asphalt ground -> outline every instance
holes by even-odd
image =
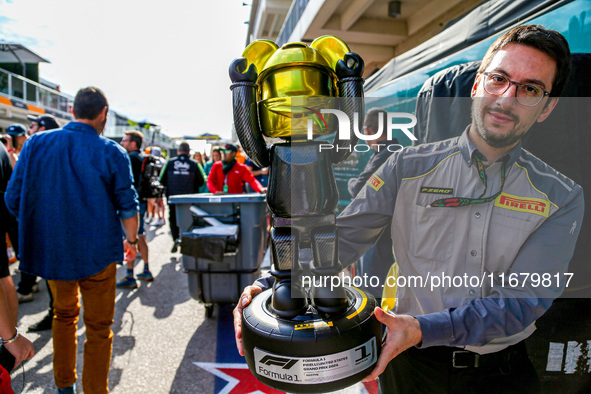
[[[211,319],[206,319],[204,306],[189,296],[186,274],[182,272],[180,253],[171,254],[172,241],[168,226],[148,228],[148,235],[150,268],[155,278],[153,282],[141,282],[136,290],[118,289],[116,296],[116,309],[112,328],[114,335],[111,367],[109,377],[109,390],[114,393],[213,393],[214,375],[195,366],[193,362],[215,361],[218,308]],[[45,281],[39,281],[40,292],[35,295],[35,301],[19,305],[19,328],[34,344],[36,355],[12,374],[14,392],[37,393],[55,392],[52,363],[53,345],[50,331],[28,333],[27,328],[41,319],[46,313],[49,301]],[[85,338],[85,328],[81,318],[78,325],[77,389],[82,392],[81,381],[83,346]],[[125,266],[118,266],[117,279],[124,278]],[[136,273],[140,273],[144,263],[139,261],[136,265]],[[18,284],[20,274],[16,273],[12,279]]]
[[[189,296],[187,275],[183,273],[180,253],[171,254],[172,242],[168,224],[161,227],[146,226],[149,249],[150,268],[155,278],[153,282],[141,282],[136,290],[118,289],[113,327],[114,336],[112,358],[109,380],[109,390],[113,393],[199,393],[207,394],[278,393],[255,380],[248,370],[244,360],[236,351],[232,323],[232,305],[216,305],[212,317],[207,319],[204,305]],[[35,333],[27,332],[28,327],[45,317],[48,305],[48,297],[45,281],[39,280],[40,291],[32,302],[19,304],[19,329],[34,345],[37,354],[12,373],[12,386],[15,393],[55,393],[52,363],[53,345],[50,331]],[[82,393],[83,345],[85,338],[85,328],[81,317],[78,326],[77,391]],[[340,392],[350,394],[375,392],[373,387],[360,384]],[[21,276],[16,269],[19,264],[12,264],[13,279],[17,285]],[[117,274],[119,280],[125,276],[125,266],[119,266]],[[135,272],[140,274],[144,263],[137,259]]]

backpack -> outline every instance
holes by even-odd
[[[162,162],[156,156],[148,155],[144,159],[142,165],[139,187],[138,194],[140,199],[151,198],[158,198],[162,196],[165,187],[160,183],[159,179],[163,166]]]

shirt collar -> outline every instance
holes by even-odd
[[[85,123],[78,122],[74,121],[71,121],[62,128],[67,129],[68,129],[87,132],[91,132],[98,135],[95,129],[91,126]]]
[[[472,142],[468,136],[468,133],[470,126],[468,126],[459,138],[458,143],[459,148],[463,158],[469,167],[472,163],[475,152],[477,152],[481,154]],[[514,163],[521,154],[522,142],[521,144],[521,140],[515,147],[508,152],[497,159],[496,162],[505,161],[506,159],[507,167]]]

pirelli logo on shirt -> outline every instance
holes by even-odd
[[[432,187],[426,186],[422,186],[420,192],[420,193],[435,194],[439,194],[452,195],[453,193],[453,189],[449,188]]]
[[[500,196],[495,199],[494,205],[501,208],[522,212],[535,214],[548,218],[550,211],[550,201],[535,198],[514,196],[503,192]]]
[[[384,181],[376,175],[374,174],[368,179],[367,184],[369,184],[375,191],[379,191],[380,188],[384,185]]]

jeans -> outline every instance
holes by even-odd
[[[31,294],[32,292],[33,287],[36,283],[37,279],[37,276],[28,274],[24,272],[21,272],[21,278],[17,289],[18,293],[25,295]]]
[[[116,265],[114,262],[98,273],[82,280],[72,281],[48,281],[54,298],[54,316],[52,332],[54,350],[53,363],[55,384],[59,388],[65,388],[73,385],[77,381],[76,366],[77,342],[76,331],[80,310],[79,291],[84,305],[84,312],[83,317],[86,328],[86,340],[84,344],[84,364],[82,380],[83,390],[86,394],[99,393],[108,393],[108,377],[112,349],[113,333],[110,328],[113,322],[115,307],[116,279]]]

